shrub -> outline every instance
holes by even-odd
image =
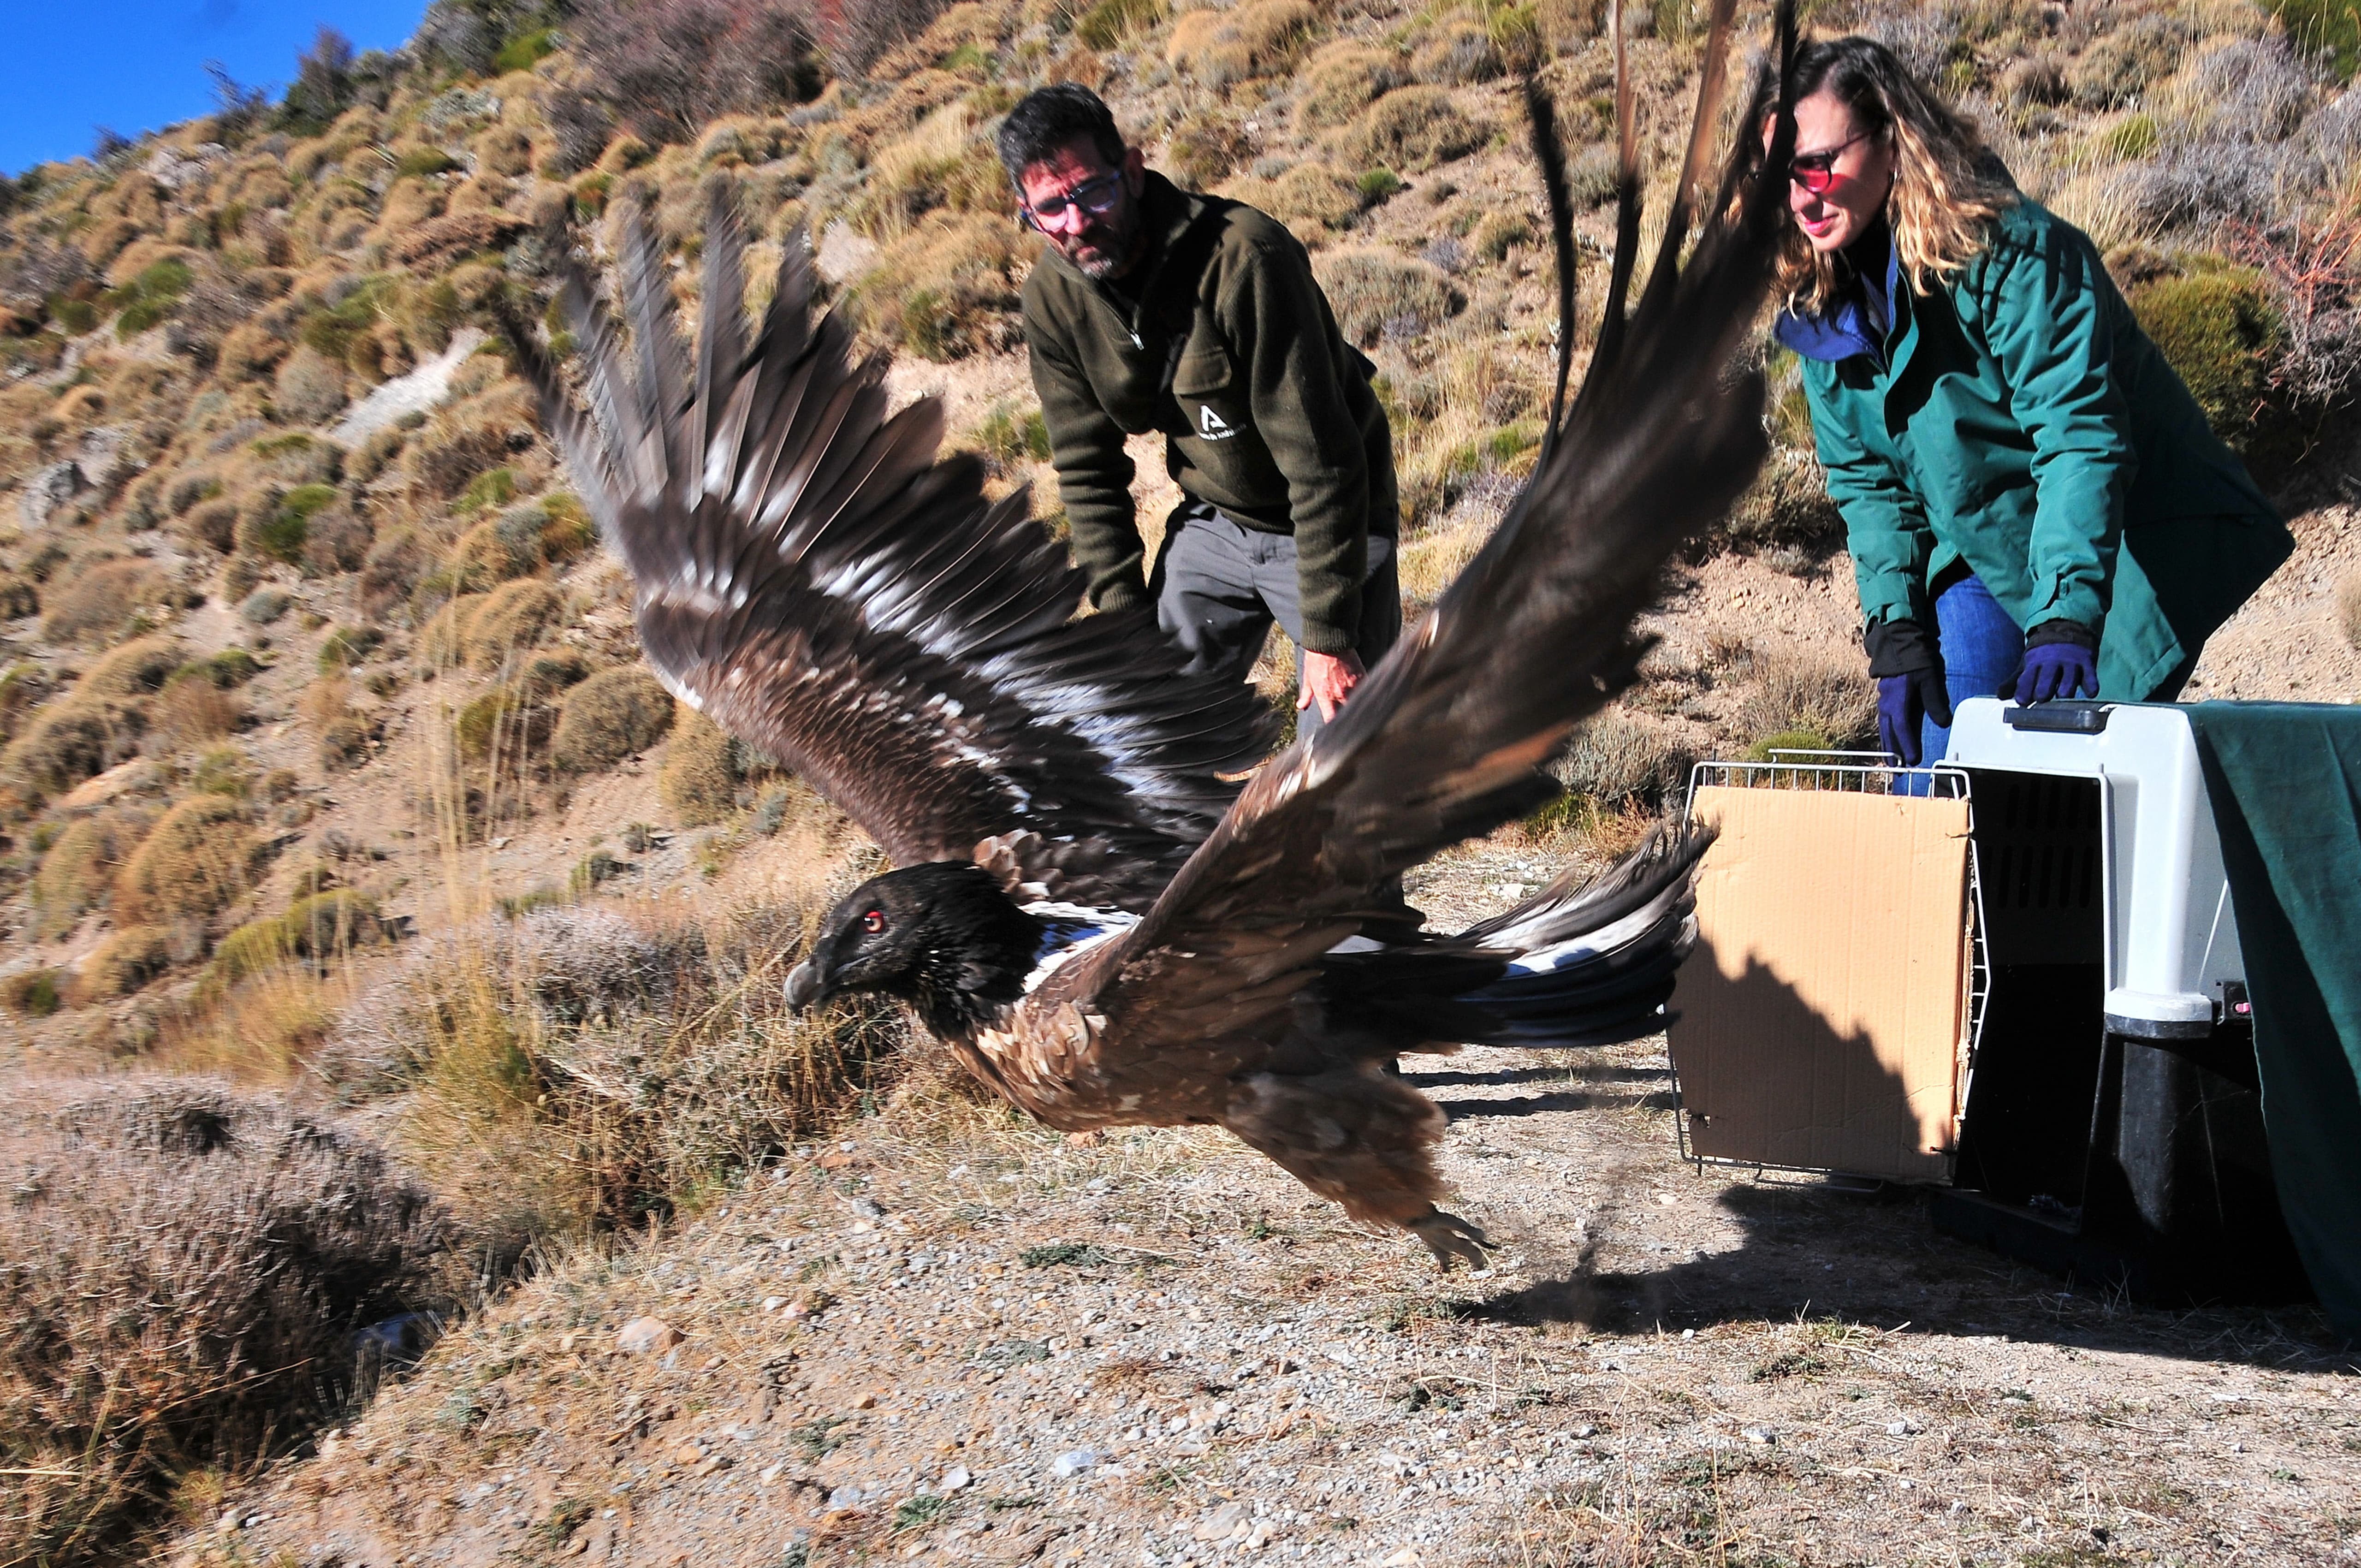
[[[1439,269],[1388,249],[1373,247],[1326,253],[1315,267],[1321,283],[1346,336],[1366,348],[1382,336],[1411,337],[1422,334],[1460,308],[1464,301]]]
[[[520,754],[538,751],[547,743],[555,718],[554,711],[527,686],[507,685],[478,696],[463,706],[454,718],[455,741],[460,757],[472,762],[495,758],[512,764]]]
[[[1875,687],[1859,669],[1847,665],[1795,657],[1767,657],[1755,661],[1750,686],[1738,705],[1737,722],[1751,740],[1802,732],[1823,738],[1830,748],[1845,749],[1867,740],[1875,732]]]
[[[848,291],[867,325],[921,357],[942,363],[1013,345],[1018,335],[1014,314],[1020,299],[1015,274],[1022,267],[1014,232],[1005,221],[986,214],[932,212],[906,237],[886,247],[876,264]]]
[[[137,559],[104,562],[51,585],[43,630],[48,640],[60,642],[110,641],[115,638],[141,607],[153,603],[164,589],[164,579],[151,567]]]
[[[626,666],[590,676],[570,691],[564,700],[552,745],[553,762],[564,771],[580,773],[602,770],[654,745],[674,724],[674,698],[653,676],[637,666]]]
[[[344,369],[307,345],[297,348],[280,366],[276,376],[273,406],[279,416],[291,422],[307,425],[321,424],[345,408],[348,400]]]
[[[372,745],[380,738],[380,726],[366,715],[345,713],[329,718],[322,725],[317,755],[324,771],[334,773],[351,772],[368,762]]]
[[[117,912],[126,920],[146,923],[207,920],[247,889],[254,858],[254,838],[242,803],[224,795],[203,795],[186,800],[166,812],[125,865],[115,890]]]
[[[2347,0],[2264,0],[2266,8],[2279,19],[2289,36],[2306,50],[2323,55],[2337,76],[2349,82],[2361,60],[2361,16]]]
[[[225,987],[274,966],[300,961],[320,973],[355,948],[382,942],[387,935],[375,899],[348,889],[333,889],[298,897],[282,915],[249,921],[225,935],[214,951],[211,980]]]
[[[182,535],[194,543],[219,554],[225,554],[235,547],[237,509],[232,502],[222,500],[197,505],[188,515],[181,527]]]
[[[132,994],[166,972],[170,965],[170,946],[168,931],[155,926],[135,925],[114,931],[84,961],[69,990],[77,1002],[104,1002]]]
[[[1244,161],[1251,148],[1247,137],[1235,123],[1218,115],[1201,113],[1181,119],[1167,138],[1162,163],[1165,171],[1184,189],[1205,190],[1227,176]]]
[[[1195,10],[1181,16],[1173,28],[1167,45],[1167,60],[1217,90],[1256,76],[1272,74],[1289,63],[1315,25],[1318,14],[1305,0],[1253,0],[1230,11]]]
[[[308,519],[301,560],[298,564],[304,577],[314,579],[357,570],[364,565],[374,536],[372,528],[339,494],[336,499]]]
[[[1512,247],[1534,245],[1541,236],[1538,226],[1529,214],[1514,211],[1493,211],[1479,219],[1470,236],[1476,252],[1487,260],[1496,263],[1502,261]]]
[[[2072,98],[2083,107],[2100,109],[2114,108],[2136,97],[2179,69],[2191,38],[2187,22],[2168,15],[2152,13],[2109,30],[2082,53],[2068,76]]]
[[[736,743],[709,718],[692,709],[682,712],[673,729],[657,780],[660,796],[684,825],[697,826],[719,820],[736,808],[738,794],[745,775]]]
[[[1361,211],[1364,203],[1357,181],[1347,173],[1324,164],[1301,162],[1267,183],[1258,183],[1244,195],[1300,235],[1313,237],[1346,228]]]
[[[283,491],[267,491],[250,503],[240,518],[238,547],[252,554],[293,565],[302,563],[313,518],[340,499],[340,491],[331,483],[305,483]]]
[[[1384,94],[1356,119],[1344,139],[1359,163],[1418,171],[1477,150],[1488,138],[1488,131],[1467,117],[1455,105],[1448,90],[1432,86],[1410,86]]]
[[[202,669],[183,669],[168,681],[153,707],[151,729],[163,749],[181,750],[230,734],[244,718],[244,705],[235,696],[215,684],[209,672]]]
[[[62,1000],[61,971],[47,969],[13,973],[0,979],[0,1004],[24,1016],[34,1017],[48,1016],[57,1011]]]
[[[374,628],[334,627],[323,641],[317,658],[318,668],[324,673],[348,670],[361,663],[382,643],[383,634]]]
[[[1466,85],[1494,79],[1503,73],[1507,65],[1488,30],[1465,17],[1452,17],[1430,31],[1411,58],[1411,75],[1420,82],[1436,85]]]
[[[0,571],[0,620],[16,620],[29,617],[39,612],[40,601],[36,587],[32,582],[11,572]]]
[[[562,623],[566,610],[563,598],[549,584],[534,579],[522,579],[500,585],[469,610],[460,631],[460,650],[467,663],[480,670],[494,667],[519,651],[534,646]]]
[[[2251,455],[2282,433],[2272,418],[2272,377],[2284,330],[2260,274],[2248,269],[2201,263],[2201,269],[2180,276],[2161,278],[2133,290],[2130,302],[2141,324],[2187,385],[2216,433],[2242,455]]]
[[[43,856],[31,881],[29,893],[34,932],[45,941],[64,937],[88,914],[104,906],[122,869],[143,837],[151,820],[144,814],[118,808],[69,822]]]
[[[244,753],[235,747],[223,746],[211,749],[201,756],[190,777],[191,787],[196,793],[219,795],[241,801],[248,796],[250,779]]]
[[[1408,80],[1397,53],[1347,41],[1327,47],[1315,55],[1302,76],[1297,108],[1298,124],[1307,127],[1335,127],[1348,123],[1379,95],[1401,85]]]
[[[0,756],[0,777],[34,803],[69,788],[131,756],[147,725],[147,696],[160,686],[178,663],[177,645],[170,637],[153,636],[135,641],[100,658],[68,696],[38,710]]]
[[[1609,809],[1659,811],[1683,788],[1696,756],[1669,728],[1610,709],[1588,720],[1576,734],[1566,752],[1552,771],[1567,790]]]
[[[241,605],[239,612],[243,620],[255,626],[271,625],[283,617],[293,602],[292,595],[273,587],[256,589]]]
[[[462,536],[451,554],[451,574],[454,586],[464,592],[483,592],[511,579],[532,575],[544,565],[542,535],[546,518],[538,508],[522,508],[499,518],[478,523]]]
[[[334,1418],[353,1378],[355,1331],[405,1312],[446,1307],[455,1278],[441,1273],[456,1233],[425,1190],[405,1183],[376,1146],[269,1098],[245,1094],[218,1080],[163,1077],[115,1080],[49,1112],[23,1117],[9,1135],[11,1166],[27,1174],[13,1203],[0,1210],[0,1277],[9,1280],[11,1333],[0,1349],[0,1439],[17,1467],[4,1544],[11,1559],[53,1562],[127,1560],[138,1529],[168,1509],[178,1471],[206,1464],[240,1469],[314,1421]]]
[[[426,541],[412,529],[395,528],[376,539],[366,556],[357,587],[362,612],[373,619],[382,619],[409,598],[433,565],[431,549]]]

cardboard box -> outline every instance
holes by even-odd
[[[1691,1152],[1708,1157],[1921,1182],[1948,1180],[1960,1107],[1970,1025],[1969,804],[1965,801],[1815,790],[1711,786],[1696,791],[1692,814],[1721,829],[1697,875],[1698,946],[1680,971],[1669,1037]]]

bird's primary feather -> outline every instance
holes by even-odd
[[[1794,131],[1783,108],[1767,148],[1752,130],[1768,101],[1767,72],[1718,193],[1697,188],[1723,89],[1736,0],[1716,0],[1689,152],[1663,246],[1633,308],[1640,192],[1628,81],[1618,81],[1622,158],[1617,247],[1593,362],[1522,494],[1467,569],[1321,732],[1232,785],[1263,744],[1249,687],[1191,678],[1145,613],[1076,618],[1082,582],[1016,497],[989,506],[972,457],[937,458],[943,415],[929,399],[887,417],[882,361],[852,365],[840,322],[809,323],[810,280],[800,236],[788,246],[773,302],[752,345],[736,315],[742,237],[725,201],[708,214],[701,338],[691,381],[663,264],[642,227],[626,220],[620,261],[630,348],[584,279],[566,285],[592,419],[520,322],[507,328],[605,535],[634,573],[641,639],[672,688],[836,800],[903,866],[847,896],[789,986],[800,1000],[854,986],[906,995],[983,1080],[1056,1126],[1218,1122],[1356,1216],[1412,1228],[1442,1256],[1473,1256],[1479,1237],[1434,1206],[1440,1112],[1379,1066],[1401,1051],[1483,1039],[1587,1043],[1653,1029],[1693,933],[1687,884],[1702,839],[1662,838],[1590,889],[1562,885],[1456,938],[1356,938],[1391,879],[1451,844],[1504,823],[1555,792],[1544,771],[1580,721],[1630,683],[1641,649],[1631,630],[1666,557],[1742,491],[1763,456],[1762,376],[1733,362],[1767,288],[1784,167]],[[1571,258],[1569,204],[1552,193],[1559,256]],[[1780,59],[1792,54],[1792,17],[1781,5]],[[1536,136],[1554,136],[1536,91]]]

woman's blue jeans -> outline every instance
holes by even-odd
[[[1960,576],[1938,590],[1934,606],[1948,695],[1954,706],[1968,697],[1997,696],[2018,674],[2024,652],[2024,633],[1976,576]],[[1929,764],[1943,759],[1948,751],[1949,727],[1936,725],[1930,717],[1922,720],[1922,759]],[[1926,794],[1924,780],[1913,780],[1907,793]]]

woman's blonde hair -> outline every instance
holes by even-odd
[[[2004,170],[1970,123],[1943,104],[1886,47],[1872,38],[1855,36],[1807,45],[1799,51],[1788,88],[1791,104],[1828,92],[1848,105],[1858,130],[1891,138],[1896,167],[1886,211],[1902,272],[1913,292],[1924,295],[1975,257],[1986,244],[1991,220],[2020,198]],[[1815,251],[1798,227],[1790,225],[1783,239],[1778,264],[1780,288],[1789,309],[1817,314],[1830,309],[1845,280],[1833,258]]]

